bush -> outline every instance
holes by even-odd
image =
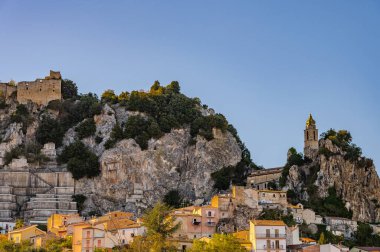
[[[76,83],[71,80],[67,79],[63,79],[61,83],[61,87],[62,97],[64,99],[76,98],[74,97],[78,96],[78,89]]]
[[[43,118],[36,132],[36,138],[37,140],[40,144],[44,144],[50,142],[54,142],[57,146],[61,146],[63,138],[65,132],[62,127],[59,121],[56,120],[49,117],[43,117]]]
[[[11,163],[12,159],[15,159],[20,157],[21,156],[26,156],[26,154],[23,148],[21,147],[15,147],[10,151],[5,153],[4,160],[4,164],[7,165]]]
[[[289,149],[288,153],[290,154],[284,167],[282,171],[282,174],[279,180],[279,185],[282,187],[284,187],[286,183],[288,175],[289,175],[289,169],[294,165],[301,166],[309,161],[309,160],[304,159],[303,154],[301,153],[297,153],[296,149],[292,147],[292,148]]]
[[[77,203],[77,208],[79,213],[81,213],[84,208],[84,202],[86,201],[87,197],[85,195],[81,194],[75,194],[77,195],[72,195],[72,199]]]
[[[178,208],[180,207],[182,202],[182,198],[179,193],[178,190],[170,190],[164,197],[164,198],[163,202],[169,206],[176,208]]]
[[[89,118],[91,119],[87,119],[78,125],[75,129],[76,133],[77,132],[79,139],[81,139],[92,136],[96,133],[96,126],[95,122],[93,118]]]
[[[113,90],[107,89],[109,90],[104,91],[101,97],[101,101],[104,103],[107,103],[114,104],[118,103],[118,96],[116,96]]]
[[[67,163],[67,169],[73,174],[73,178],[77,180],[84,177],[90,178],[98,176],[100,173],[98,157],[92,152],[80,141],[76,141],[65,148],[60,156],[58,158],[59,163]]]
[[[313,209],[317,213],[322,216],[330,216],[347,218],[352,219],[352,211],[350,211],[346,208],[344,203],[340,196],[338,196],[334,187],[328,188],[328,196],[325,198],[320,198],[318,195],[318,188],[314,185],[310,185],[307,190],[310,197],[308,202],[303,202],[305,207],[309,207]]]

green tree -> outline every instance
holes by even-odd
[[[18,229],[23,227],[24,225],[24,220],[22,219],[17,219],[15,225],[15,229]]]
[[[42,120],[36,132],[36,137],[37,141],[41,144],[44,144],[49,142],[53,142],[57,145],[55,146],[59,146],[62,144],[62,140],[64,135],[64,131],[61,126],[60,122],[49,117],[45,116]]]
[[[76,83],[71,80],[67,79],[63,79],[61,83],[61,87],[62,97],[64,99],[68,99],[73,98],[78,96],[78,89]]]
[[[181,204],[182,200],[182,198],[179,193],[178,190],[170,190],[164,197],[164,198],[163,202],[169,206],[176,208],[179,208]]]
[[[166,91],[170,93],[170,92],[178,94],[180,93],[180,86],[178,81],[173,81],[168,85],[166,87]]]
[[[169,206],[163,203],[158,202],[153,208],[145,213],[143,218],[144,220],[144,225],[147,229],[148,235],[154,235],[159,234],[165,239],[172,234],[180,227],[181,223],[175,223],[176,219],[170,214],[172,210]]]
[[[229,235],[221,234],[214,234],[211,239],[207,242],[199,240],[194,240],[192,248],[191,247],[190,252],[246,252],[247,250],[243,247],[242,247],[237,239],[233,236],[228,234]]]
[[[320,235],[318,242],[319,246],[320,245],[326,244],[324,232],[323,231]]]
[[[96,131],[96,126],[95,122],[93,118],[89,118],[91,119],[87,119],[78,125],[75,129],[76,133],[77,132],[79,139],[81,139],[95,135]]]
[[[98,176],[100,173],[98,157],[91,151],[80,141],[76,141],[65,148],[61,154],[58,158],[59,163],[67,163],[67,169],[73,174],[73,178],[77,180],[81,178],[86,177],[90,178]]]
[[[101,97],[101,101],[104,103],[107,103],[114,104],[118,103],[118,97],[114,92],[114,90],[109,89],[105,91],[104,91]]]

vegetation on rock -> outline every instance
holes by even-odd
[[[58,158],[58,161],[62,163],[67,163],[67,168],[72,174],[74,179],[78,180],[84,177],[90,178],[98,176],[100,173],[98,157],[87,147],[80,141],[76,141],[65,148],[61,154]]]
[[[79,139],[81,139],[92,136],[96,133],[96,126],[95,122],[93,118],[89,118],[80,123],[75,129],[76,133],[77,132]]]

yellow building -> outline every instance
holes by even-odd
[[[239,231],[232,234],[239,242],[241,246],[245,248],[248,251],[252,251],[252,244],[250,240],[250,231],[248,230],[242,230],[244,231]]]
[[[211,200],[211,206],[219,209],[219,215],[220,219],[229,218],[233,217],[233,212],[235,208],[234,199],[233,201],[232,194],[218,194],[214,196],[213,196]]]
[[[88,223],[84,222],[80,223],[73,224],[73,233],[72,246],[73,252],[82,252],[82,241],[83,239],[82,234],[82,230],[85,228],[91,227],[92,226]]]
[[[48,232],[54,233],[57,236],[61,238],[65,238],[67,235],[71,235],[72,233],[72,228],[68,226],[76,223],[83,222],[83,218],[78,215],[80,214],[53,214],[48,218],[47,223],[47,228]]]
[[[20,243],[25,240],[29,240],[33,242],[34,244],[34,242],[33,238],[37,237],[41,235],[45,235],[47,233],[37,228],[37,225],[31,225],[33,226],[28,226],[17,229],[9,232],[8,235],[8,240],[12,241],[16,243]]]

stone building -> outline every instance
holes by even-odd
[[[29,100],[40,105],[47,105],[50,101],[55,100],[62,100],[61,89],[61,76],[60,72],[50,71],[50,75],[42,79],[37,79],[34,81],[22,81],[17,84],[17,102],[24,104]]]
[[[265,169],[254,171],[247,177],[247,185],[253,188],[260,190],[264,190],[268,189],[268,184],[271,182],[278,184],[279,178],[281,177],[282,173],[283,167],[276,167],[278,168],[273,168]]]
[[[37,79],[34,81],[22,81],[17,83],[17,85],[13,85],[12,83],[0,83],[0,96],[6,99],[10,97],[14,92],[17,92],[17,101],[22,104],[26,104],[29,100],[40,105],[47,105],[50,101],[55,100],[62,100],[61,89],[61,76],[60,72],[50,71],[50,74],[43,79]]]
[[[305,156],[311,157],[315,151],[319,149],[318,138],[318,130],[316,127],[316,123],[311,114],[310,113],[309,117],[306,122],[306,127],[304,131],[304,152]]]

